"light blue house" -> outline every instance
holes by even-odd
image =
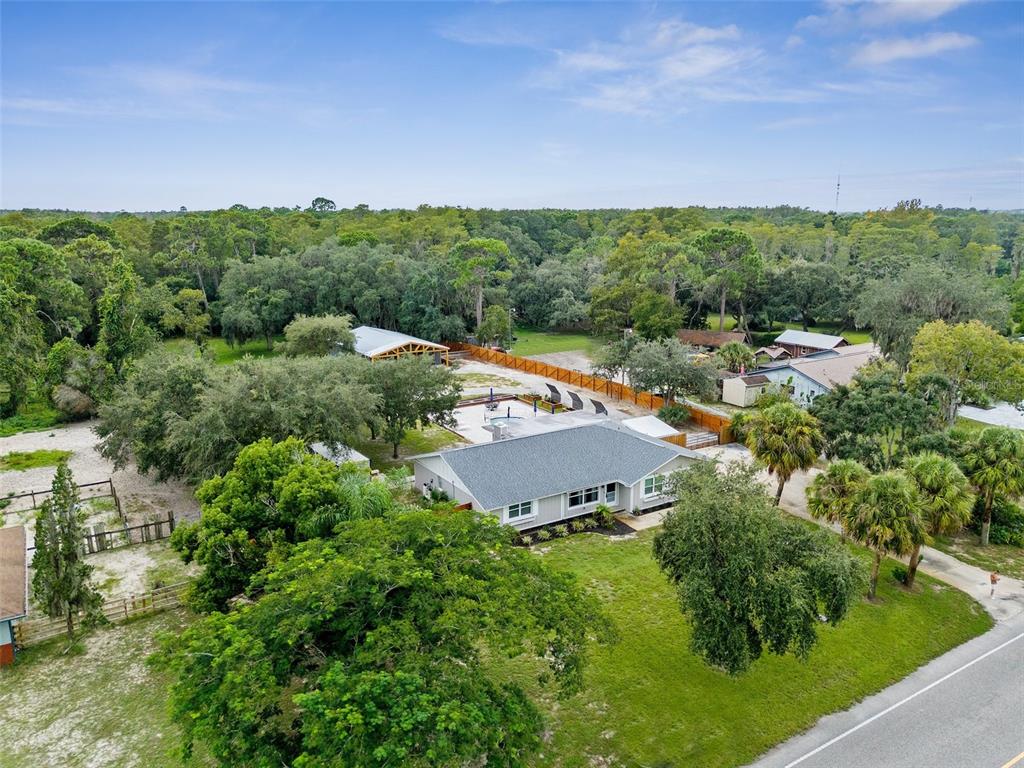
[[[871,342],[840,347],[834,350],[813,353],[790,360],[782,364],[757,369],[756,373],[768,379],[770,383],[787,387],[793,401],[802,406],[809,406],[819,396],[833,390],[836,386],[849,384],[858,370],[881,355],[879,348]]]

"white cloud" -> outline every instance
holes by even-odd
[[[893,2],[871,2],[864,5],[860,11],[860,17],[863,23],[874,26],[905,22],[910,23],[920,23],[934,20],[952,11],[965,4],[969,0],[897,0]]]
[[[810,15],[797,22],[797,28],[834,33],[841,33],[858,26],[873,27],[897,24],[909,24],[930,22],[947,14],[966,4],[969,0],[826,0],[822,13]]]
[[[935,33],[913,38],[892,38],[871,41],[855,52],[852,60],[855,64],[869,66],[884,64],[899,60],[926,58],[947,52],[969,48],[977,43],[977,39],[969,35],[951,32]]]

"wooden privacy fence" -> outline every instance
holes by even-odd
[[[151,613],[155,613],[180,605],[189,582],[182,583],[161,587],[142,594],[110,599],[101,604],[100,611],[109,622],[123,621],[131,617]],[[17,646],[24,647],[40,643],[66,633],[66,622],[64,618],[39,618],[20,622],[14,625],[15,642]],[[77,628],[80,619],[75,619]]]
[[[638,405],[655,411],[665,405],[665,399],[659,395],[639,390],[603,377],[565,368],[547,363],[461,342],[448,342],[452,350],[465,351],[471,357],[487,362],[522,371],[600,393],[621,400],[628,400]],[[701,428],[717,434],[721,443],[732,442],[731,421],[728,417],[701,409],[690,403],[686,403],[692,421]]]

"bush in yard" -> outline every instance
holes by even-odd
[[[597,527],[597,521],[592,517],[587,517],[582,520],[584,529],[588,530],[593,529]]]
[[[864,584],[863,567],[845,547],[823,530],[812,530],[778,512],[757,479],[754,467],[734,464],[719,472],[712,462],[700,462],[671,478],[677,501],[654,540],[653,553],[658,564],[677,589],[681,607],[693,626],[691,648],[707,662],[732,674],[743,672],[766,650],[779,655],[790,652],[805,659],[817,640],[821,614],[834,626],[844,618]]]
[[[658,418],[674,427],[682,426],[690,422],[691,416],[688,408],[684,405],[677,403],[670,403],[661,407],[658,412]]]
[[[552,531],[555,536],[559,537],[563,537],[568,535],[569,530],[568,525],[564,524],[559,524],[552,527]]]
[[[575,518],[569,522],[569,526],[572,532],[577,533],[582,532],[585,528],[584,520],[579,518]]]
[[[541,542],[550,540],[552,536],[551,532],[548,529],[542,528],[536,532],[537,541]]]
[[[180,634],[166,637],[151,663],[174,674],[170,695],[172,715],[182,728],[187,757],[198,740],[221,766],[295,766],[301,768],[404,766],[419,768],[489,765],[519,768],[530,764],[541,743],[543,720],[540,711],[518,684],[494,682],[484,658],[526,655],[544,666],[538,683],[564,697],[580,690],[591,638],[611,640],[614,630],[597,603],[569,574],[554,571],[532,553],[510,546],[512,533],[495,521],[466,511],[442,515],[422,510],[402,510],[384,517],[346,522],[333,539],[302,542],[257,577],[258,597],[249,605],[200,618]]]
[[[519,543],[524,546],[528,547],[532,545],[534,540],[532,534],[521,534],[519,538]]]
[[[599,527],[604,528],[612,528],[615,523],[615,517],[613,512],[610,507],[603,503],[597,505],[593,512],[593,518]]]

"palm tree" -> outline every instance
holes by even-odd
[[[886,554],[905,556],[911,553],[918,544],[924,540],[925,531],[920,512],[920,500],[914,482],[901,471],[888,471],[871,476],[864,484],[854,500],[855,511],[849,528],[852,537],[873,551],[874,555],[868,596],[873,600],[876,594],[879,572],[882,559]]]
[[[814,517],[841,526],[843,540],[847,537],[854,510],[854,501],[857,494],[870,476],[870,472],[859,462],[849,459],[842,459],[830,463],[826,471],[816,477],[806,492],[809,513]]]
[[[990,427],[981,431],[968,447],[962,459],[965,474],[984,501],[984,513],[980,541],[982,546],[988,546],[993,502],[995,495],[1012,496],[1024,492],[1024,433],[1005,427]]]
[[[956,533],[970,522],[975,500],[969,482],[955,462],[949,458],[930,451],[910,457],[905,463],[905,473],[916,484],[921,504],[921,514],[928,537]],[[921,544],[916,544],[910,556],[906,585],[912,588],[920,560]]]
[[[720,347],[717,353],[717,357],[719,364],[725,367],[729,371],[735,373],[739,373],[742,368],[751,368],[755,363],[755,357],[753,353],[747,345],[738,341],[728,341]]]
[[[756,458],[767,466],[769,474],[777,475],[778,482],[775,504],[779,504],[785,484],[797,469],[806,469],[813,465],[824,448],[825,438],[820,428],[820,422],[804,410],[789,402],[770,406],[753,415],[744,426],[746,433],[746,444]]]

